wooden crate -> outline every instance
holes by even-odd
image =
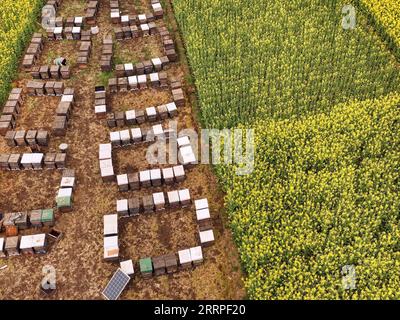
[[[140,211],[140,199],[137,197],[132,198],[128,199],[128,203],[129,213],[130,216],[134,216],[139,215]]]
[[[8,130],[5,136],[5,139],[7,144],[9,147],[13,147],[17,146],[15,139],[15,134],[16,132],[11,130],[9,132]]]
[[[45,169],[56,169],[55,161],[56,155],[55,153],[46,153],[44,159],[44,163]]]
[[[163,255],[158,257],[153,257],[152,259],[154,270],[154,274],[157,276],[162,275],[166,273],[166,263]]]
[[[66,165],[67,155],[66,153],[57,153],[55,159],[56,168],[59,169],[65,169]]]
[[[129,188],[132,190],[139,190],[140,186],[139,178],[139,174],[136,172],[134,173],[130,173],[128,174],[128,178]]]

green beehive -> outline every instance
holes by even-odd
[[[43,225],[48,226],[54,226],[54,213],[53,209],[45,209],[43,210],[42,211],[41,220],[43,224]]]
[[[140,270],[143,277],[147,278],[151,277],[153,272],[153,268],[152,259],[150,258],[142,258],[144,259],[140,259],[139,263],[140,267]]]
[[[66,197],[57,197],[56,201],[57,203],[57,208],[62,212],[67,212],[71,210],[72,210],[72,197],[68,197],[70,196]]]

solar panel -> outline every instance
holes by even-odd
[[[104,297],[108,300],[117,300],[122,292],[125,288],[131,278],[125,273],[120,269],[118,269],[113,276],[102,293]]]

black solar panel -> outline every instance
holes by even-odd
[[[102,293],[104,297],[108,300],[117,300],[120,295],[130,280],[130,277],[120,269],[118,269],[113,276]]]

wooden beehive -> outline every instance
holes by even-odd
[[[178,265],[177,258],[175,254],[168,254],[163,256],[165,262],[166,270],[168,274],[171,274],[178,271]]]
[[[132,216],[139,215],[140,211],[140,199],[137,197],[132,198],[128,199],[128,201],[129,215]]]
[[[116,124],[118,127],[122,127],[125,126],[125,115],[123,111],[118,111],[114,113],[114,117],[115,117]]]
[[[33,66],[31,69],[30,73],[33,79],[41,79],[40,72],[40,66]]]
[[[162,171],[163,182],[168,185],[170,185],[174,183],[174,178],[173,169],[171,168],[163,168]]]
[[[43,211],[42,209],[41,220],[42,224],[45,226],[54,226],[55,222],[54,211],[53,209],[44,209]]]
[[[146,120],[145,114],[144,110],[135,110],[136,116],[136,122],[139,124],[143,124]]]
[[[56,168],[59,169],[65,169],[66,165],[66,158],[67,154],[65,153],[57,153],[55,159]]]
[[[3,170],[8,170],[10,169],[9,164],[9,159],[10,155],[8,154],[0,154],[0,169]]]
[[[143,170],[145,171],[140,171],[139,174],[140,183],[141,187],[150,187],[151,185],[151,181],[150,170]]]
[[[123,174],[121,175],[117,175],[117,182],[119,191],[123,192],[128,191],[129,191],[129,187],[128,178],[127,174]]]
[[[143,63],[141,62],[139,62],[135,64],[136,74],[139,75],[143,75],[145,71],[145,67]]]
[[[137,128],[132,128],[131,131],[131,136],[133,143],[138,143],[142,141],[143,141],[143,135],[141,130],[138,126]]]
[[[182,269],[182,270],[191,268],[192,266],[192,261],[190,251],[190,249],[186,249],[178,251],[179,261],[180,268]]]
[[[17,132],[9,130],[11,131],[7,131],[6,136],[5,134],[5,139],[8,146],[11,147],[15,147],[17,145],[15,139],[15,135],[16,133]]]
[[[111,128],[113,128],[117,126],[116,122],[115,115],[114,113],[108,113],[106,116],[107,125]]]
[[[151,183],[153,187],[161,186],[162,182],[161,173],[161,169],[154,169],[150,170]]]
[[[64,116],[56,116],[54,121],[52,131],[53,129],[53,134],[56,136],[64,136],[66,135],[67,123],[67,118]]]
[[[147,109],[146,107],[146,112],[147,120],[151,122],[153,122],[157,121],[157,112],[155,107],[148,107]]]
[[[54,89],[55,93],[57,96],[61,96],[63,93],[64,87],[64,83],[60,81],[58,82],[54,82]]]
[[[160,211],[165,209],[165,199],[164,194],[163,192],[153,193],[153,200],[154,206],[156,211]]]
[[[117,82],[117,78],[110,78],[108,82],[108,84],[110,92],[115,93],[119,92],[118,91]]]
[[[55,82],[53,81],[47,81],[45,84],[44,91],[46,95],[48,95],[52,96],[56,95],[54,88],[55,84]]]
[[[37,130],[28,130],[25,138],[28,145],[33,146],[37,144],[36,135],[37,137]]]
[[[128,81],[127,77],[120,77],[122,78],[118,78],[118,90],[121,92],[127,92],[128,90]]]
[[[43,130],[38,130],[37,136],[36,137],[37,143],[41,146],[48,146],[49,139],[49,135],[47,131]]]
[[[29,220],[32,227],[42,227],[42,219],[41,221],[42,211],[40,210],[33,210],[29,212]]]
[[[163,255],[158,257],[153,257],[152,259],[154,270],[154,274],[157,276],[162,275],[166,273],[166,263]]]
[[[208,229],[210,230],[199,231],[199,238],[201,246],[204,247],[211,246],[215,241],[214,234],[212,229]]]
[[[179,207],[180,204],[179,199],[179,195],[178,191],[174,190],[167,193],[168,200],[168,204],[171,209],[173,209]]]
[[[55,161],[56,155],[55,153],[46,153],[44,159],[44,163],[45,169],[56,169]]]
[[[154,204],[152,195],[145,195],[147,196],[143,196],[142,199],[143,212],[146,213],[153,213],[154,211]]]
[[[8,256],[15,256],[19,255],[19,238],[18,236],[15,236],[11,237],[7,237],[5,241],[5,251],[6,251]]]
[[[145,74],[149,74],[153,72],[154,70],[153,65],[151,61],[152,60],[145,60],[147,61],[143,61],[144,68],[144,72]]]
[[[124,217],[129,215],[129,204],[128,199],[124,199],[120,200],[117,200],[117,211],[118,215]]]
[[[40,67],[39,74],[40,72],[40,77],[44,80],[46,80],[50,78],[50,70],[48,65],[44,65]]]
[[[152,259],[150,258],[139,259],[139,264],[142,277],[146,279],[151,278],[153,274],[153,268]]]
[[[64,79],[69,79],[70,77],[70,67],[68,66],[61,66],[60,70],[61,76]]]
[[[134,173],[130,173],[128,174],[128,178],[129,188],[132,190],[139,190],[140,186],[139,178],[139,174],[136,172]]]
[[[17,146],[26,146],[27,144],[25,139],[26,133],[26,131],[24,130],[19,130],[15,132],[14,140],[16,141]]]
[[[21,158],[21,154],[11,154],[8,160],[8,164],[11,170],[20,170],[21,166],[20,162]]]

